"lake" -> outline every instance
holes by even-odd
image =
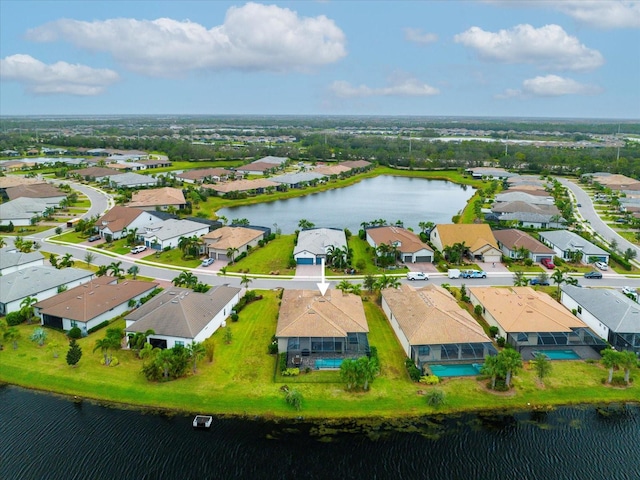
[[[293,233],[298,227],[298,222],[302,219],[307,219],[318,227],[348,228],[355,234],[361,228],[360,223],[383,218],[392,224],[401,219],[406,227],[411,227],[418,232],[420,222],[451,223],[452,217],[464,208],[468,200],[475,192],[474,188],[441,180],[388,176],[384,175],[363,180],[349,187],[330,190],[294,198],[246,206],[225,208],[218,211],[217,216],[224,216],[229,220],[247,218],[251,224],[274,228],[274,223],[285,233]]]
[[[385,423],[348,421],[323,423],[216,418],[210,430],[192,430],[191,417],[153,414],[105,407],[86,401],[77,401],[9,386],[0,387],[0,476],[3,480],[24,479],[306,479],[496,479],[541,479],[566,480],[638,479],[640,453],[640,406],[634,405],[567,407],[547,412],[528,412],[434,416]]]

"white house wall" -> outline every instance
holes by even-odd
[[[0,270],[0,275],[5,275],[16,272],[16,271],[36,266],[44,266],[44,258],[40,258],[42,259],[35,260],[31,262],[5,268]]]
[[[561,294],[561,302],[565,307],[571,311],[576,311],[576,316],[591,328],[597,335],[606,340],[609,335],[609,328],[601,322],[593,315],[585,309],[572,298],[563,291]]]
[[[20,310],[20,304],[27,296],[27,295],[14,301],[4,304],[0,304],[0,313],[5,315],[11,312]],[[55,286],[51,288],[31,295],[29,295],[33,298],[37,299],[38,302],[52,297],[58,294],[58,290],[59,286]],[[86,277],[62,285],[66,285],[68,290],[90,281],[93,276],[92,273]]]
[[[411,347],[409,341],[405,335],[398,322],[384,298],[382,298],[382,308],[391,326],[395,333],[396,337],[400,343],[407,357],[410,357],[410,349]]]

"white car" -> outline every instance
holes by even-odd
[[[407,275],[407,279],[411,281],[416,280],[425,280],[425,281],[429,279],[428,274],[427,274],[423,272],[408,272]]]
[[[137,254],[142,252],[146,250],[148,248],[142,244],[131,249],[130,252],[132,254]]]
[[[637,295],[637,293],[636,289],[628,286],[624,286],[626,287],[622,287],[622,293],[626,295],[630,294],[633,295]]]
[[[606,271],[608,270],[608,266],[606,263],[598,261],[599,262],[595,262],[594,265],[595,267],[601,270]]]

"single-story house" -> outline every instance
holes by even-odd
[[[492,342],[475,319],[465,310],[460,307],[454,297],[443,288],[432,284],[419,288],[404,284],[398,289],[390,288],[382,290],[382,307],[407,357],[412,359],[420,370],[426,363],[459,362],[482,362],[487,356],[497,354]]]
[[[318,290],[299,290],[287,289],[283,291],[275,335],[278,342],[278,352],[287,352],[288,358],[287,364],[290,365],[295,358],[309,357],[314,360],[318,358],[355,358],[369,354],[368,333],[369,329],[361,297],[350,293],[344,293],[337,290],[329,290],[324,297]]]
[[[266,163],[278,166],[283,166],[290,160],[286,157],[266,156],[259,159],[252,163]]]
[[[95,181],[99,182],[103,181],[103,179],[112,177],[120,174],[119,172],[113,169],[102,167],[93,166],[81,169],[69,171],[67,174],[69,176],[78,176],[88,181]]]
[[[597,261],[603,262],[608,264],[609,260],[609,253],[585,239],[575,233],[564,230],[548,231],[539,233],[540,240],[554,250],[557,256],[563,259],[571,259],[573,252],[578,251],[582,253],[581,262],[587,264]]]
[[[640,355],[640,305],[618,290],[597,288],[583,288],[564,284],[561,288],[561,303],[583,321],[599,336],[607,341],[610,345],[618,350],[631,350]]]
[[[523,202],[530,205],[553,205],[555,200],[545,191],[546,196],[537,195],[523,191],[517,191],[507,190],[495,196],[495,204],[502,204],[516,202]]]
[[[322,174],[314,172],[301,172],[297,173],[289,173],[271,177],[270,180],[277,183],[284,185],[291,189],[300,188],[310,184],[314,184],[326,178],[326,176]]]
[[[169,187],[163,187],[156,189],[142,190],[133,192],[131,199],[128,203],[128,207],[134,207],[146,210],[158,210],[166,211],[169,207],[173,207],[177,210],[183,209],[186,205],[186,201],[182,190],[177,188]]]
[[[534,352],[560,348],[588,346],[597,349],[604,347],[604,343],[585,323],[559,304],[548,295],[528,287],[509,287],[505,288],[485,287],[471,287],[467,289],[472,305],[481,305],[483,315],[488,324],[498,328],[499,335],[505,338],[506,342],[522,353],[532,358]]]
[[[464,243],[472,257],[488,263],[496,263],[501,261],[502,253],[493,234],[488,224],[438,224],[432,230],[430,236],[431,243],[440,251],[459,243]]]
[[[0,225],[8,225],[11,223],[15,226],[27,226],[31,225],[32,219],[41,216],[46,209],[51,207],[44,200],[22,197],[6,202],[0,204]]]
[[[147,169],[153,169],[158,168],[171,167],[172,166],[172,162],[168,159],[164,160],[156,159],[152,159],[146,160],[142,159],[138,162],[145,165]]]
[[[256,161],[243,166],[241,166],[236,168],[236,171],[241,173],[245,175],[253,175],[269,173],[274,173],[281,168],[278,164]]]
[[[153,213],[141,209],[116,205],[96,221],[96,226],[101,237],[106,239],[106,235],[111,235],[113,240],[121,238],[127,234],[127,230],[136,230],[141,231],[144,227],[152,224],[158,222],[157,216]]]
[[[376,248],[382,244],[386,244],[396,246],[400,255],[401,261],[405,263],[412,263],[433,262],[434,257],[432,249],[426,243],[422,242],[419,236],[405,228],[393,226],[383,226],[366,229],[366,240],[372,247]]]
[[[141,298],[152,292],[159,285],[157,283],[134,280],[128,280],[118,283],[116,278],[108,276],[95,278],[81,285],[34,304],[35,314],[40,317],[41,324],[67,331],[77,325],[86,336],[90,329],[131,309],[129,304],[132,300],[136,305]]]
[[[338,164],[339,165],[328,165],[320,164],[312,168],[315,173],[321,174],[327,177],[331,177],[336,178],[342,174],[352,171],[349,167]]]
[[[204,235],[202,239],[205,243],[205,251],[208,257],[220,260],[229,260],[227,253],[228,249],[235,249],[234,258],[241,254],[258,245],[259,241],[265,238],[265,231],[244,227],[224,226]]]
[[[525,228],[541,229],[548,228],[566,228],[566,220],[558,215],[545,214],[541,213],[519,212],[515,212],[511,213],[505,213],[501,214],[497,213],[492,213],[485,216],[486,221],[495,221],[510,224],[517,223],[518,226]]]
[[[20,251],[12,246],[7,246],[0,248],[0,275],[5,275],[27,268],[45,265],[44,264],[44,256],[38,251],[34,251],[26,253]]]
[[[550,248],[527,234],[517,229],[507,229],[503,230],[494,230],[493,233],[504,255],[509,258],[516,259],[521,258],[519,249],[523,248],[529,251],[528,258],[530,258],[535,262],[539,262],[543,259],[553,259],[555,252]]]
[[[374,166],[371,162],[364,160],[350,160],[339,163],[341,164],[338,165],[349,168],[349,170],[355,173],[358,172],[363,172],[369,170]]]
[[[67,194],[58,188],[48,183],[40,183],[36,184],[25,184],[7,188],[6,193],[7,197],[11,200],[24,197],[24,198],[37,199],[43,202],[50,207],[56,207],[66,198]]]
[[[173,248],[177,247],[181,237],[191,237],[195,236],[199,238],[208,233],[209,229],[208,225],[188,220],[173,219],[157,222],[143,227],[142,231],[138,233],[138,237],[142,239],[145,246],[157,250],[163,250],[166,248]]]
[[[512,213],[532,213],[550,215],[559,215],[560,213],[557,207],[552,204],[532,204],[519,200],[514,201],[494,203],[491,208],[492,212],[501,214]]]
[[[232,172],[221,168],[205,168],[201,169],[188,170],[176,175],[176,178],[184,182],[189,183],[218,182],[227,180]]]
[[[294,249],[293,255],[298,265],[308,264],[320,264],[323,257],[326,261],[327,254],[331,247],[338,249],[342,249],[347,247],[347,240],[344,230],[329,228],[314,228],[300,231],[298,235],[298,240]]]
[[[126,188],[149,187],[156,186],[158,182],[157,179],[147,175],[143,175],[131,172],[126,172],[128,173],[119,174],[109,177],[109,181],[112,187],[117,188]]]
[[[9,274],[0,276],[0,316],[11,312],[20,310],[20,303],[27,297],[31,297],[41,301],[56,295],[59,288],[72,288],[87,282],[93,278],[93,272],[75,268],[57,269],[51,266],[42,265],[23,269]]]
[[[518,174],[509,172],[502,168],[494,167],[474,167],[466,170],[466,172],[471,174],[474,179],[480,179],[484,177],[499,179],[504,179],[518,176]]]
[[[148,338],[149,343],[154,347],[165,348],[172,348],[177,345],[186,346],[194,342],[202,342],[212,335],[230,315],[234,307],[238,302],[243,291],[239,288],[221,285],[212,287],[207,293],[198,293],[185,288],[172,287],[164,291],[132,312],[125,316],[125,334],[143,333],[149,330],[155,331]]]
[[[203,185],[203,188],[207,188],[213,190],[219,195],[224,195],[233,192],[246,192],[250,194],[260,194],[264,193],[270,188],[274,190],[278,188],[280,184],[264,178],[258,178],[260,179],[246,180],[246,179],[211,185]]]

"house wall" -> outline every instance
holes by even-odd
[[[602,338],[607,339],[609,338],[609,328],[601,322],[592,314],[585,309],[572,298],[563,291],[561,294],[561,302],[565,307],[571,311],[576,310],[577,314],[576,316],[591,328],[596,334]]]
[[[0,275],[6,275],[23,269],[28,268],[35,266],[44,266],[44,258],[43,258],[30,262],[5,268],[0,268]]]
[[[4,219],[0,219],[0,225],[8,225],[11,223],[15,226],[30,226],[31,224],[31,218],[35,217],[36,216],[35,212],[33,215],[28,218],[18,218]]]
[[[382,301],[382,308],[391,326],[395,333],[397,338],[401,345],[408,358],[411,354],[411,346],[408,340],[395,317],[392,313],[390,308],[383,296]]]
[[[305,250],[305,251],[300,252],[294,256],[294,257],[297,263],[300,259],[313,259],[313,262],[315,265],[316,255],[310,252]]]
[[[430,235],[430,239],[431,243],[437,250],[442,251],[443,249],[443,245],[439,235],[437,227],[436,227],[434,228],[433,228]]]
[[[483,316],[489,325],[497,327],[499,332],[499,335],[507,339],[507,333],[502,327],[496,319],[492,316],[490,312],[483,307]],[[471,292],[468,292],[469,297],[471,302],[474,307],[477,305],[482,305],[478,299],[478,298],[474,296]]]

